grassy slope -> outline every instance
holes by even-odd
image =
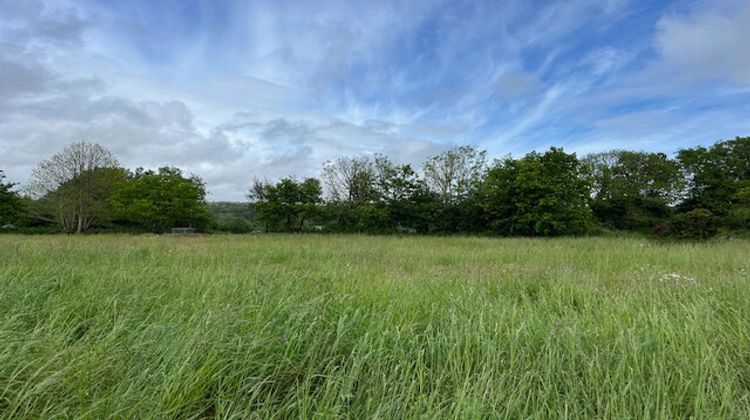
[[[269,416],[434,417],[534,416],[637,417],[689,416],[747,418],[750,411],[750,242],[741,240],[699,245],[662,245],[635,239],[561,239],[415,238],[336,236],[270,236],[176,238],[143,236],[49,237],[0,236],[0,413],[7,417],[28,416],[153,417]]]

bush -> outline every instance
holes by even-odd
[[[681,239],[707,239],[715,236],[718,232],[718,225],[717,220],[711,211],[704,209],[695,209],[688,212],[675,215],[670,222],[669,231],[669,236]]]
[[[659,223],[655,225],[654,225],[652,229],[651,230],[652,235],[659,237],[663,237],[669,235],[669,228],[670,228],[669,224],[665,223]]]
[[[251,233],[254,229],[254,225],[249,221],[239,217],[228,215],[222,215],[216,218],[213,229],[220,232],[225,232],[238,234]]]

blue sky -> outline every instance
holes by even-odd
[[[205,178],[213,200],[242,200],[252,179],[319,175],[323,161],[345,155],[381,152],[400,162],[419,164],[427,157],[456,144],[475,144],[497,157],[560,146],[580,154],[618,148],[672,152],[678,149],[750,133],[750,0],[714,0],[418,1],[150,1],[0,0],[0,166],[12,181],[25,183],[35,163],[75,140],[100,142],[115,152],[126,166],[178,165]]]

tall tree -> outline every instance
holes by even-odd
[[[385,208],[388,220],[380,230],[410,231],[428,233],[433,227],[433,220],[436,214],[438,204],[435,194],[430,191],[424,182],[409,164],[397,165],[382,155],[376,155],[375,160],[376,184],[381,205]]]
[[[684,190],[683,177],[677,162],[668,158],[666,154],[615,150],[607,152],[587,155],[583,161],[592,173],[593,181],[593,191],[592,210],[599,221],[613,227],[623,229],[650,229],[656,224],[662,222],[669,217],[672,207],[678,203]]]
[[[471,146],[462,146],[450,149],[428,159],[423,165],[424,176],[429,188],[439,195],[445,203],[456,203],[467,197],[479,184],[486,169],[486,152]]]
[[[17,192],[13,191],[12,188],[17,184],[4,182],[5,176],[4,171],[0,170],[0,227],[5,225],[17,223],[23,212],[23,206],[20,198]]]
[[[543,154],[533,152],[518,160],[509,157],[497,162],[489,171],[481,187],[480,200],[485,211],[489,226],[498,233],[512,235],[561,235],[585,233],[589,228],[592,216],[589,206],[591,183],[587,169],[574,154],[567,154],[562,149],[552,148]]]
[[[206,193],[203,181],[197,176],[185,176],[179,168],[163,167],[156,171],[139,169],[129,175],[129,180],[116,191],[111,200],[112,204],[120,218],[139,227],[156,232],[167,232],[171,227],[186,226],[198,228],[204,228],[210,219],[205,199]]]
[[[322,177],[326,187],[328,199],[325,208],[326,219],[330,220],[329,227],[334,230],[350,232],[372,232],[384,230],[388,220],[387,211],[382,204],[377,181],[376,166],[373,158],[367,155],[352,157],[342,157],[333,162],[325,162]]]
[[[51,211],[60,225],[66,230],[81,233],[100,220],[108,215],[107,200],[114,187],[107,182],[115,178],[112,171],[107,172],[103,169],[114,169],[119,166],[118,161],[111,152],[101,145],[93,143],[79,142],[65,147],[48,159],[39,163],[33,171],[28,192],[48,205],[43,206]]]
[[[266,231],[285,232],[295,232],[302,231],[306,223],[318,214],[319,210],[318,206],[322,201],[322,191],[320,183],[317,179],[309,178],[300,183],[292,178],[284,178],[275,184],[255,180],[247,197],[252,201],[260,219],[265,225]]]
[[[371,203],[377,199],[377,192],[375,184],[375,170],[373,160],[367,155],[353,157],[342,157],[333,162],[329,161],[324,164],[323,173],[323,179],[328,192],[330,201],[338,203],[344,203],[356,205],[366,203]]]
[[[418,175],[409,164],[398,165],[393,163],[387,156],[377,154],[374,159],[374,170],[375,186],[378,198],[386,202],[394,202],[407,199],[423,186],[423,184]]]

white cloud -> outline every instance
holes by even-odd
[[[669,15],[659,22],[655,45],[646,33],[639,42],[615,45],[600,35],[635,10],[629,0],[570,0],[536,8],[523,1],[452,2],[431,0],[367,2],[335,0],[289,4],[262,0],[250,2],[82,2],[78,0],[0,0],[0,165],[15,182],[25,182],[34,164],[73,140],[97,141],[112,149],[128,167],[176,165],[205,178],[213,199],[242,199],[253,177],[318,176],[323,162],[344,155],[380,152],[402,162],[416,163],[454,143],[476,143],[498,155],[557,144],[588,148],[624,143],[657,145],[698,139],[682,126],[702,127],[706,138],[746,127],[747,92],[739,92],[736,83],[748,83],[747,27],[741,23],[750,19],[746,1],[722,1],[722,8],[694,9],[690,15]],[[710,76],[734,82],[728,92],[716,84],[693,91],[692,84]],[[643,46],[658,48],[652,62],[639,61]],[[722,112],[720,101],[735,101],[732,112]],[[644,110],[638,101],[662,101]]]
[[[696,11],[689,15],[672,15],[664,17],[659,21],[655,45],[666,64],[679,74],[691,78],[717,78],[743,84],[750,84],[750,2],[742,0],[740,1],[719,1],[710,3],[710,9]]]

